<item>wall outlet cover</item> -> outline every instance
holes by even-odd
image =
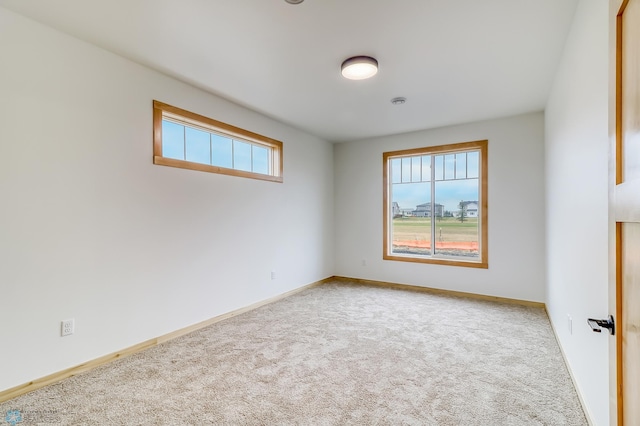
[[[74,320],[75,319],[66,319],[68,320],[63,320],[61,323],[61,336],[66,336],[74,334],[75,327]]]

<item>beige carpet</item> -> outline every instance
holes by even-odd
[[[285,299],[75,377],[0,404],[0,425],[8,411],[22,415],[22,424],[109,425],[348,425],[587,425],[544,309],[338,282],[312,288]]]

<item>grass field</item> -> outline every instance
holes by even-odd
[[[478,222],[477,218],[467,218],[462,222],[455,218],[436,218],[436,241],[456,242],[461,241],[478,241]],[[408,217],[398,218],[393,220],[393,241],[425,241],[430,240],[431,218]]]

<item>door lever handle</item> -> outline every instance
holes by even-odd
[[[611,335],[615,335],[615,325],[613,316],[609,315],[608,319],[595,319],[589,318],[587,321],[588,325],[591,327],[592,331],[600,333],[603,330],[600,328],[607,328]]]

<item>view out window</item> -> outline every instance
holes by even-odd
[[[479,141],[383,153],[384,172],[384,259],[391,260],[443,264],[484,268],[488,268],[487,229],[487,141]]]
[[[154,164],[273,181],[282,183],[282,160],[283,152],[282,142],[163,103],[154,100]]]

